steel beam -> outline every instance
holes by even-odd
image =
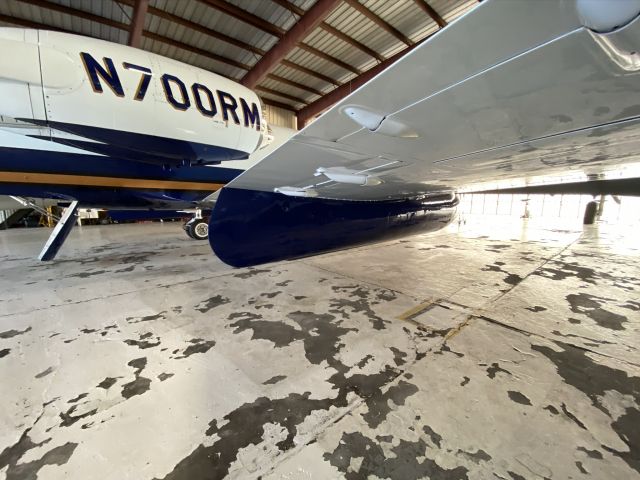
[[[18,0],[24,3],[48,9],[105,25],[121,30],[128,31],[129,25],[87,12],[44,0]],[[249,71],[251,67],[235,60],[211,52],[155,33],[144,29],[141,35],[156,41],[164,43],[243,70]],[[202,26],[196,28],[194,23],[150,6],[148,13],[170,20],[224,41],[257,54],[262,55],[264,51],[243,42],[238,41]],[[79,33],[67,29],[55,27],[32,21],[0,14],[0,20],[10,23],[31,28],[37,28],[60,31],[75,34]],[[341,83],[323,74],[283,59],[282,65],[296,70],[334,85],[339,86]],[[122,4],[133,6],[135,0],[116,0]],[[235,14],[238,8],[231,6]]]
[[[357,0],[344,0],[348,5],[375,23],[381,28],[408,46],[411,46],[415,43],[394,27],[363,5]]]
[[[44,0],[18,0],[23,3],[55,11],[69,15],[78,17],[82,19],[91,21],[123,30],[129,30],[129,25],[109,19],[104,17],[80,10]],[[51,27],[51,29],[62,31],[67,31],[64,29]]]
[[[375,58],[379,61],[384,61],[384,57],[377,52],[339,30],[334,27],[326,22],[324,22],[319,26],[332,35],[341,40],[362,51],[371,57]]]
[[[420,8],[433,20],[437,23],[440,28],[444,28],[447,24],[447,23],[439,14],[435,9],[428,4],[426,0],[414,0],[415,4]]]
[[[299,43],[298,47],[320,58],[336,65],[340,67],[357,75],[361,73],[358,69],[347,63],[320,50],[316,48],[309,45],[303,43]]]
[[[287,0],[271,0],[271,1],[292,12],[299,16],[300,16],[304,15],[305,11],[304,10],[293,3]]]
[[[323,92],[317,89],[313,88],[301,83],[293,81],[281,76],[273,74],[268,74],[267,77],[268,78],[284,84],[298,89],[303,90],[318,96],[323,96],[324,94]]]
[[[28,20],[10,16],[6,15],[0,14],[0,21],[14,25],[30,28],[48,30],[60,32],[74,34],[78,33],[67,29],[59,28]]]
[[[235,60],[212,53],[208,50],[206,50],[166,37],[154,33],[149,31],[144,31],[144,36],[151,39],[185,50],[189,51],[213,60],[244,70],[249,70],[251,67]]]
[[[244,50],[263,56],[267,52],[250,44],[234,38],[217,31],[184,18],[154,7],[149,5],[147,13],[165,19],[219,40]],[[357,74],[359,73],[354,67],[338,59],[305,44],[299,44],[300,47],[322,58]],[[118,3],[133,6],[136,0],[116,0]],[[305,12],[298,7],[295,7],[297,11]]]
[[[149,5],[147,12],[149,14],[176,23],[185,27],[229,44],[258,55],[264,55],[265,51],[250,44],[224,34],[200,24],[160,9]],[[119,4],[134,6],[136,0],[116,0]]]
[[[256,92],[257,91],[280,97],[294,102],[300,104],[306,105],[308,102],[303,99],[297,97],[277,90],[265,87],[259,85],[255,87]]]
[[[294,112],[296,111],[294,107],[288,104],[269,99],[267,98],[261,97],[261,100],[264,105],[267,105],[279,108],[285,109],[289,111]]]
[[[326,22],[322,22],[319,27],[323,29],[334,36],[367,54],[372,57],[380,61],[385,59],[379,54],[365,45],[357,41],[343,32],[339,31],[334,27]],[[288,0],[271,0],[275,3],[299,16],[304,15],[305,11]]]
[[[198,0],[202,3],[208,6],[216,9],[245,23],[279,38],[285,35],[285,30],[265,20],[223,0]]]
[[[566,183],[533,185],[500,189],[478,190],[467,192],[473,194],[532,194],[572,194],[605,195],[636,196],[640,196],[640,178],[623,178],[625,179],[592,180],[581,182],[574,182]]]
[[[21,2],[56,11],[69,15],[77,17],[121,30],[128,31],[129,25],[86,12],[62,5],[60,5],[44,0],[19,0]],[[202,56],[246,71],[250,70],[251,67],[242,63],[226,57],[218,55],[209,51],[151,32],[147,30],[142,30],[142,36],[185,50],[195,53]],[[59,31],[78,35],[79,33],[66,29],[55,27],[24,19],[4,15],[0,15],[0,20],[5,22],[27,27],[45,29]],[[125,4],[131,4],[132,2],[125,0],[119,0]]]
[[[306,124],[308,120],[327,109],[348,95],[394,63],[422,43],[425,39],[420,42],[396,54],[350,81],[337,88],[298,111],[297,114],[299,128],[301,128]]]
[[[265,54],[243,78],[241,83],[249,88],[254,88],[278,64],[310,33],[315,29],[338,4],[341,0],[318,0],[292,28],[284,34],[275,46]]]
[[[302,66],[285,59],[283,59],[280,64],[289,68],[297,70],[302,72],[306,74],[320,79],[328,83],[333,85],[340,86],[342,83],[336,80],[321,73]]]
[[[148,8],[149,0],[136,0],[133,12],[133,17],[130,24],[128,45],[136,48],[140,48],[142,35],[144,28],[145,18]]]

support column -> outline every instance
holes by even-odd
[[[600,198],[599,205],[598,203],[597,218],[600,220],[603,214],[605,199],[605,195],[601,195]]]
[[[584,217],[583,222],[584,225],[590,225],[594,224],[596,219],[598,208],[598,202],[593,200],[586,204]]]
[[[136,48],[140,48],[146,13],[148,9],[149,0],[136,0],[134,7],[133,16],[130,26],[129,33],[128,45]]]
[[[77,219],[78,201],[74,201],[66,210],[51,234],[48,240],[38,258],[42,261],[49,261],[54,259],[59,251],[74,225]]]

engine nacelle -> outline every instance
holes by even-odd
[[[9,28],[0,28],[0,55],[4,60],[0,70],[0,93],[3,99],[0,114],[48,129],[46,133],[51,139],[102,154],[161,164],[208,163],[245,158],[267,141],[268,130],[259,98],[253,91],[233,81],[210,72],[138,49],[95,39],[50,31]]]

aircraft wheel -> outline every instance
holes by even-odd
[[[192,234],[191,224],[195,222],[195,219],[191,219],[182,226],[182,227],[185,232],[190,238],[194,239],[193,235]]]
[[[208,237],[208,223],[204,220],[200,219],[190,223],[187,233],[193,238],[197,240],[206,240]]]

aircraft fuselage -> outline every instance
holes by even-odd
[[[79,201],[81,205],[124,208],[185,208],[194,206],[240,173],[243,169],[216,167],[223,161],[247,159],[251,154],[271,141],[259,98],[253,91],[222,76],[141,50],[95,39],[55,32],[13,28],[0,28],[0,52],[11,60],[3,64],[0,80],[0,93],[5,100],[0,108],[0,194],[6,194]]]

